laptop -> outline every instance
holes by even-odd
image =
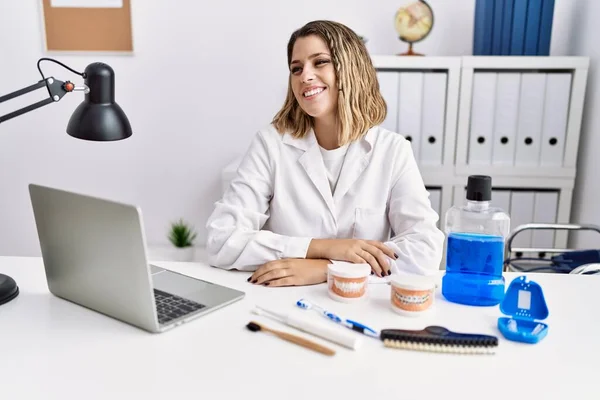
[[[163,332],[235,302],[243,298],[245,293],[237,290],[188,276],[149,264],[141,212],[139,208],[135,206],[30,183],[29,191],[49,289],[52,294],[58,297],[153,333]]]

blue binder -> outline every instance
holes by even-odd
[[[525,32],[527,19],[528,0],[519,0],[514,2],[513,13],[513,23],[511,35],[510,55],[523,55],[524,53]]]
[[[502,35],[504,12],[504,3],[510,0],[495,0],[494,8],[492,36],[492,49],[491,54],[496,55],[500,55],[502,51]]]
[[[538,55],[547,56],[550,54],[550,46],[552,30],[552,26],[555,4],[555,0],[543,0],[540,23],[540,29],[538,45]]]
[[[524,47],[524,55],[538,55],[538,44],[540,29],[540,24],[542,5],[542,0],[529,0],[527,13],[525,34]]]
[[[476,0],[473,48],[473,55],[492,55],[492,42],[494,18],[494,6],[495,8],[494,0]]]
[[[503,12],[502,37],[501,42],[501,51],[497,54],[504,55],[511,55],[511,37],[513,20],[513,16],[514,0],[504,0],[503,3],[504,7]]]

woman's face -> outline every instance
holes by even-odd
[[[329,49],[324,41],[316,35],[298,38],[295,43],[293,48],[290,66],[292,90],[300,106],[306,113],[314,118],[320,118],[334,116],[337,110],[338,91],[334,67]]]

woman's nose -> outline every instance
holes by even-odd
[[[304,68],[302,72],[301,79],[302,83],[310,82],[310,81],[314,80],[315,77],[314,72],[311,68]]]

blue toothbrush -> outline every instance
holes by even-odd
[[[364,334],[371,337],[380,338],[379,332],[362,324],[355,321],[343,318],[333,313],[328,311],[317,305],[313,304],[308,301],[304,299],[301,299],[296,302],[297,307],[308,310],[312,309],[331,321],[340,324],[349,328],[353,330]]]

